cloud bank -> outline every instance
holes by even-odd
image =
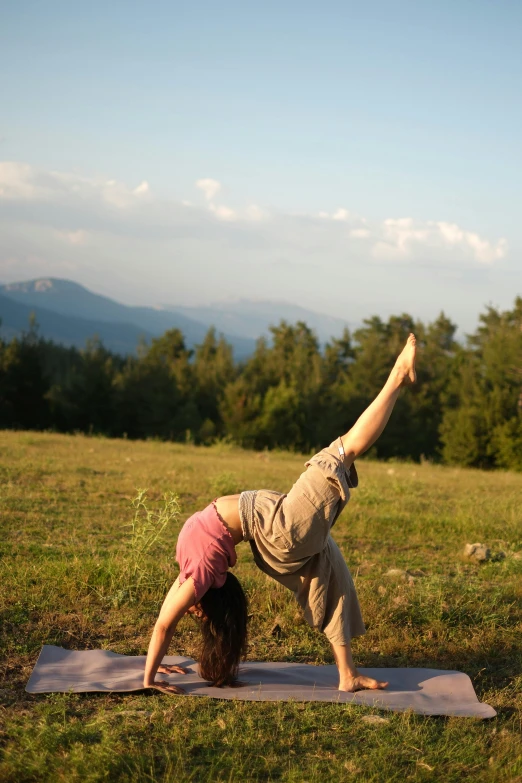
[[[353,240],[365,243],[367,252],[371,258],[387,261],[408,260],[421,263],[427,257],[436,257],[440,263],[475,262],[479,264],[491,264],[507,255],[507,241],[503,238],[493,241],[450,222],[430,220],[419,222],[410,217],[388,218],[381,222],[371,221],[340,207],[330,214],[323,211],[316,215],[271,213],[253,204],[241,209],[234,209],[217,200],[222,188],[221,182],[211,178],[197,179],[194,187],[203,194],[204,204],[196,206],[190,202],[170,203],[156,198],[145,180],[133,188],[115,180],[90,179],[69,173],[43,172],[23,163],[1,162],[0,167],[0,201],[19,205],[19,215],[30,221],[29,210],[24,214],[23,206],[30,204],[54,204],[58,207],[76,207],[77,221],[90,224],[94,213],[98,218],[105,208],[108,228],[111,220],[111,209],[121,213],[116,219],[121,228],[122,221],[150,225],[155,219],[167,230],[170,221],[175,234],[184,215],[186,224],[193,227],[196,239],[198,222],[204,227],[213,216],[217,222],[255,224],[263,220],[279,225],[286,222],[290,225],[299,220],[301,230],[316,232],[319,222],[326,244],[329,233],[337,243],[340,237],[348,253]],[[72,244],[83,244],[87,233],[85,227],[78,224],[58,232]]]
[[[374,220],[341,206],[330,212],[304,213],[268,209],[252,203],[237,207],[223,202],[223,183],[210,177],[197,179],[184,202],[159,198],[146,180],[131,186],[115,180],[38,169],[26,163],[0,162],[0,277],[11,280],[42,274],[73,277],[99,290],[135,302],[200,302],[228,296],[286,299],[309,306],[316,299],[323,311],[330,301],[338,315],[342,307],[342,285],[357,283],[358,290],[364,292],[366,303],[359,306],[366,315],[389,301],[400,300],[400,274],[417,275],[417,285],[433,284],[433,274],[459,279],[493,268],[509,254],[506,238],[489,238],[447,219],[416,220],[407,216]]]

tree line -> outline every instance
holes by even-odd
[[[252,449],[279,448],[310,452],[347,430],[381,388],[410,331],[416,332],[419,350],[418,383],[399,398],[391,421],[371,453],[376,458],[428,459],[466,466],[522,470],[522,297],[517,297],[512,310],[502,311],[489,306],[480,316],[478,329],[461,344],[455,340],[456,326],[443,314],[427,325],[405,314],[386,320],[373,316],[352,334],[348,331],[322,348],[312,330],[302,322],[272,326],[270,339],[260,338],[253,356],[242,362],[235,362],[231,346],[211,328],[202,343],[189,351],[180,330],[174,329],[138,348],[136,356],[123,357],[110,352],[95,338],[83,350],[62,347],[40,337],[34,322],[21,337],[0,342],[0,428],[47,430],[88,433],[136,439],[151,438],[209,444],[221,438]]]

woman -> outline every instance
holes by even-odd
[[[187,520],[178,538],[177,551],[180,574],[164,601],[150,641],[145,668],[144,687],[154,687],[169,693],[183,693],[182,689],[165,681],[155,679],[157,673],[186,673],[183,667],[161,665],[179,620],[187,612],[202,618],[203,644],[200,663],[200,676],[216,685],[234,684],[239,664],[246,651],[247,603],[239,581],[227,570],[236,563],[235,547],[242,541],[249,541],[256,563],[260,569],[294,592],[309,624],[325,633],[331,644],[339,672],[339,691],[385,688],[388,684],[359,674],[352,659],[350,639],[365,632],[353,581],[339,549],[330,535],[330,529],[349,500],[349,488],[358,484],[354,461],[376,441],[386,426],[402,386],[415,381],[416,337],[411,333],[382,391],[348,432],[308,461],[307,468],[287,495],[267,490],[251,491],[219,498],[204,510]]]

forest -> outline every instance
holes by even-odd
[[[522,470],[522,298],[517,296],[512,310],[501,311],[490,306],[480,315],[477,329],[462,342],[455,340],[457,326],[443,314],[430,324],[415,320],[406,313],[384,321],[376,316],[364,321],[362,327],[322,346],[305,323],[290,324],[284,321],[272,327],[270,339],[259,338],[254,354],[246,361],[235,363],[230,345],[212,329],[194,350],[187,350],[182,332],[174,329],[138,348],[136,355],[124,357],[110,352],[95,338],[81,350],[59,346],[40,337],[34,320],[21,337],[0,342],[0,429],[44,430],[136,439],[152,438],[206,444],[222,440],[253,449],[285,449],[309,453],[347,430],[381,388],[410,330],[416,333],[418,344],[418,383],[399,400],[389,425],[370,455],[378,459],[427,460],[472,467]]]

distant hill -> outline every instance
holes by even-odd
[[[33,313],[39,326],[39,334],[45,338],[66,346],[85,347],[86,341],[94,336],[98,336],[109,350],[121,354],[127,354],[134,353],[140,339],[143,338],[149,341],[153,335],[131,324],[115,322],[111,323],[62,315],[42,307],[25,305],[0,294],[0,333],[5,339],[10,339],[28,330],[30,317]]]
[[[241,360],[254,353],[256,339],[263,335],[269,336],[269,325],[278,324],[283,319],[290,323],[303,321],[314,330],[322,344],[340,335],[349,322],[283,302],[240,300],[220,303],[205,307],[168,306],[161,308],[127,306],[105,296],[97,294],[74,282],[56,278],[41,278],[28,281],[0,285],[0,316],[2,323],[0,330],[4,336],[12,336],[27,328],[30,312],[35,312],[42,336],[65,345],[83,346],[86,340],[96,333],[108,348],[122,354],[134,353],[140,336],[148,340],[173,328],[181,329],[188,348],[202,342],[211,325],[233,346],[235,358]]]
[[[134,353],[140,335],[144,335],[146,339],[163,334],[167,329],[178,328],[183,332],[187,344],[190,348],[203,340],[208,330],[208,325],[190,318],[181,312],[144,307],[131,307],[94,293],[74,282],[55,278],[44,278],[0,286],[0,315],[3,334],[14,334],[27,327],[29,313],[35,311],[42,336],[67,345],[83,345],[87,337],[97,333],[109,349],[110,345],[120,344],[120,348],[111,348],[121,353]],[[233,346],[236,359],[241,359],[250,355],[256,346],[254,340],[225,333],[226,340]],[[22,306],[21,310],[7,306],[6,301]],[[52,314],[62,316],[61,320],[49,318]]]
[[[333,337],[340,337],[345,327],[354,326],[344,320],[316,312],[285,302],[241,300],[219,303],[204,307],[187,307],[173,306],[169,308],[172,312],[181,313],[207,325],[213,324],[218,330],[232,334],[239,334],[256,340],[262,334],[269,335],[269,325],[278,324],[283,319],[292,324],[302,320],[315,331],[321,343],[325,343]]]

